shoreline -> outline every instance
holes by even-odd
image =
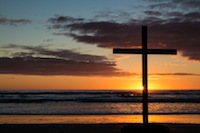
[[[142,115],[0,115],[0,124],[83,124],[81,123],[88,124],[103,124],[122,123],[142,123]],[[185,115],[149,115],[149,123],[175,123],[180,124],[178,123],[189,124],[200,124],[200,115],[187,115],[183,114]]]
[[[120,133],[121,129],[125,126],[130,125],[142,125],[140,124],[136,124],[132,123],[126,124],[128,123],[118,123],[114,124],[0,124],[0,132],[3,133],[15,133],[13,132],[25,133],[29,132],[30,133],[62,133],[66,132],[73,133]],[[170,129],[170,133],[200,133],[200,124],[185,124],[167,123],[155,123],[155,125],[162,125]]]

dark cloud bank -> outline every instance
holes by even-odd
[[[82,42],[88,44],[96,45],[99,47],[109,48],[118,47],[136,47],[141,46],[141,36],[139,22],[135,23],[134,21],[126,23],[108,22],[78,22],[74,21],[69,24],[59,22],[53,25],[52,28],[65,30],[66,32],[53,33],[56,35],[63,35],[71,37],[78,42]],[[200,22],[194,22],[190,21],[182,22],[175,22],[168,20],[169,22],[165,23],[165,21],[157,20],[153,22],[149,22],[153,18],[148,18],[150,19],[143,20],[143,23],[149,23],[149,47],[158,47],[176,49],[181,52],[182,56],[189,58],[190,60],[194,60],[199,61],[200,59],[200,37],[199,39],[200,31]],[[59,20],[61,16],[56,18],[54,18]]]
[[[4,57],[0,58],[1,65],[0,66],[0,73],[3,74],[12,74],[35,75],[62,75],[83,76],[119,76],[128,75],[129,73],[122,72],[121,70],[115,68],[116,66],[115,62],[111,61],[104,56],[101,56],[85,54],[79,53],[72,50],[50,50],[40,47],[35,47],[12,45],[14,44],[6,46],[3,48],[13,48],[17,49],[26,50],[26,52],[22,52],[14,53],[11,55],[14,57]]]
[[[156,47],[163,48],[176,49],[180,52],[182,56],[187,58],[191,60],[199,61],[200,59],[200,20],[200,1],[194,0],[174,0],[162,1],[152,0],[154,1],[149,1],[150,3],[149,7],[147,7],[140,18],[140,19],[129,18],[129,20],[119,22],[111,20],[103,21],[97,20],[88,20],[84,18],[76,18],[69,16],[55,16],[54,18],[50,18],[49,21],[52,25],[48,28],[59,30],[53,35],[62,35],[70,37],[74,39],[75,41],[106,48],[121,47],[137,47],[141,46],[141,25],[148,25],[149,29],[149,47]],[[127,12],[127,16],[131,16]],[[107,15],[103,14],[108,17],[109,13]]]

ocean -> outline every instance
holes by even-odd
[[[82,123],[141,123],[142,121],[142,95],[140,91],[73,91],[17,91],[5,90],[0,92],[0,123],[6,124],[13,123]],[[150,122],[179,123],[196,123],[200,124],[200,90],[172,90],[166,91],[149,91],[149,118]]]

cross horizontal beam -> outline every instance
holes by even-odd
[[[177,54],[177,50],[171,49],[149,49],[145,50],[141,49],[126,49],[114,48],[113,51],[113,53],[126,54],[171,54],[176,55]]]

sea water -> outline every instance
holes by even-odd
[[[142,95],[140,91],[9,91],[3,90],[5,91],[0,91],[0,123],[71,123],[130,123],[142,123]],[[168,91],[150,91],[148,96],[149,100],[149,118],[150,122],[175,123],[196,123],[200,124],[200,90],[170,90]]]

